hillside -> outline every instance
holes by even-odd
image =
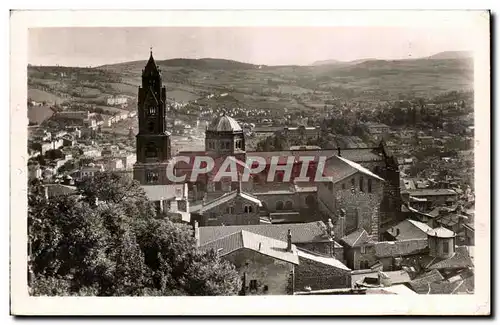
[[[441,52],[428,57],[426,58],[429,59],[437,59],[441,60],[446,59],[469,59],[473,58],[473,53],[468,51],[444,51],[446,52]]]
[[[433,59],[391,60],[357,60],[347,64],[322,64],[314,66],[262,66],[222,59],[183,59],[157,60],[170,99],[183,102],[204,98],[208,95],[226,93],[236,100],[233,104],[259,109],[299,111],[322,108],[326,101],[338,99],[371,102],[375,102],[397,99],[402,95],[407,95],[428,97],[452,90],[469,90],[473,88],[473,65],[471,59],[457,59],[458,53],[445,52],[454,59],[439,59],[446,55],[439,52]],[[134,61],[92,68],[38,67],[28,67],[28,86],[31,94],[40,94],[38,101],[43,101],[48,96],[53,95],[56,103],[60,100],[104,105],[106,97],[117,95],[126,95],[133,99],[137,96],[137,89],[141,81],[141,73],[146,61]],[[210,100],[207,105],[217,105],[216,101]],[[135,109],[133,102],[129,109]]]

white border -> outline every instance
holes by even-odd
[[[445,11],[215,11],[82,11],[26,11],[13,13],[11,17],[11,101],[10,105],[11,117],[11,134],[11,265],[12,313],[20,315],[84,315],[88,314],[125,315],[344,315],[404,314],[421,315],[448,315],[487,314],[490,310],[490,240],[489,141],[490,86],[489,77],[489,15],[483,12]],[[27,31],[28,27],[72,26],[256,26],[266,26],[412,26],[446,25],[451,27],[469,25],[471,33],[475,33],[475,121],[480,127],[476,127],[476,247],[475,251],[476,277],[476,291],[475,295],[453,296],[339,296],[233,297],[100,298],[81,297],[77,298],[51,298],[29,297],[27,292],[26,265],[26,168],[27,152],[26,115]]]

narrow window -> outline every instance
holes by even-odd
[[[250,290],[252,291],[256,291],[257,289],[257,280],[250,280],[249,287]]]
[[[351,182],[352,187],[356,186],[355,185],[355,179],[353,178],[352,177]]]
[[[345,190],[346,188],[346,187],[345,183],[342,183],[342,190]]]
[[[363,177],[360,177],[359,180],[359,189],[362,193],[364,190],[364,181]]]
[[[372,179],[369,178],[368,181],[367,186],[368,184],[368,193],[371,193],[372,191]]]
[[[448,254],[449,252],[449,243],[447,242],[443,242],[443,252],[444,254]]]

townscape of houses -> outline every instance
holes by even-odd
[[[286,135],[316,138],[321,136],[320,127],[278,125],[262,127],[259,122],[273,120],[263,112],[233,108],[213,109],[204,105],[197,123],[205,117],[209,121],[205,126],[204,151],[190,151],[170,147],[170,130],[178,134],[190,134],[191,125],[165,116],[171,109],[193,110],[191,105],[171,106],[167,109],[165,93],[156,64],[151,56],[143,72],[143,84],[152,84],[159,89],[139,88],[138,114],[130,113],[104,120],[89,112],[61,112],[65,119],[75,121],[74,126],[54,133],[41,130],[33,134],[29,147],[31,160],[39,162],[30,165],[30,177],[46,179],[46,196],[64,195],[73,191],[75,182],[103,171],[120,172],[138,181],[149,199],[156,204],[158,211],[175,221],[191,225],[198,249],[215,251],[220,257],[234,263],[242,279],[241,295],[376,294],[469,294],[474,293],[474,193],[456,180],[436,177],[410,177],[405,171],[417,162],[415,157],[392,148],[434,145],[438,140],[446,143],[448,135],[436,135],[395,129],[381,123],[365,123],[366,131],[377,144],[372,146],[325,149],[304,144],[281,151],[251,151],[246,149],[245,140],[252,133],[281,132]],[[96,141],[91,136],[97,129],[137,115],[139,123],[136,147]],[[174,171],[177,176],[193,174],[195,156],[211,156],[215,162],[214,171],[194,180],[175,182],[167,179],[165,169],[176,155],[190,158],[188,162],[175,162]],[[254,167],[246,163],[250,158],[260,158],[266,162],[265,168],[246,182],[214,177],[217,170],[228,157],[234,160],[240,171]],[[283,173],[277,172],[269,182],[268,175],[273,173],[273,157],[279,157],[278,166],[292,156],[293,167],[291,181],[283,181]],[[303,155],[313,157],[306,180],[299,178],[303,165],[300,159]],[[325,182],[315,182],[312,177],[323,158]],[[79,161],[60,173],[59,169],[74,158],[75,151]],[[218,99],[223,103],[228,96],[223,94],[215,98],[208,96],[204,100]],[[52,154],[56,149],[62,153],[57,156]],[[113,99],[114,105],[122,103]]]

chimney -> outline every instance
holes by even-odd
[[[194,235],[196,242],[196,246],[199,247],[200,245],[200,235],[198,221],[194,221]]]
[[[345,223],[345,219],[346,213],[345,209],[341,209],[340,212],[340,216],[338,221],[339,223],[339,238],[340,238],[344,237],[345,233],[345,227],[346,227]]]
[[[287,238],[287,252],[291,252],[292,250],[292,236],[290,228],[288,231]]]
[[[337,149],[338,151],[338,156],[341,157],[341,149],[339,145]]]
[[[329,238],[333,239],[334,238],[334,234],[333,225],[331,218],[328,219],[327,228]]]
[[[356,208],[355,211],[355,218],[357,226],[357,229],[361,229],[362,227],[362,217],[361,217],[359,212],[359,208]]]
[[[238,173],[238,182],[237,193],[241,193],[242,191],[242,184],[241,175],[242,174]]]
[[[183,198],[187,200],[188,198],[188,185],[186,182],[184,185],[184,189]]]
[[[161,197],[159,203],[159,205],[160,213],[164,212],[164,199],[165,198]]]

